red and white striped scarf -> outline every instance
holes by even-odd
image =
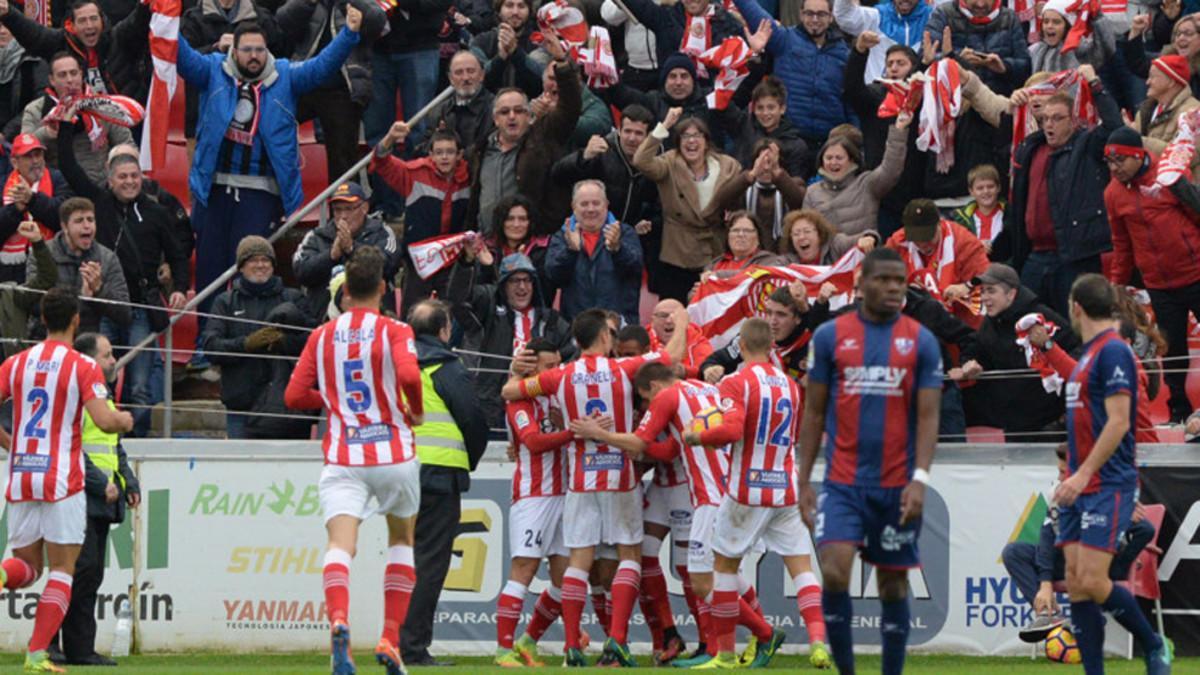
[[[435,236],[409,245],[408,252],[416,270],[421,279],[428,279],[438,272],[448,267],[456,261],[461,254],[465,246],[474,242],[476,234],[473,230],[455,234]]]
[[[1044,317],[1041,313],[1030,313],[1020,318],[1016,324],[1016,343],[1023,348],[1028,366],[1040,374],[1044,389],[1049,393],[1058,393],[1063,383],[1063,379],[1052,366],[1043,351],[1031,344],[1028,337],[1030,330],[1036,325],[1042,325],[1052,339],[1059,330],[1058,326]]]
[[[589,28],[584,14],[577,8],[571,5],[565,0],[554,0],[543,5],[538,9],[536,17],[538,26],[544,39],[551,39],[556,34],[567,46],[573,59],[577,60],[577,50],[589,40]]]
[[[988,25],[997,18],[1000,13],[1002,8],[1002,4],[1001,0],[994,0],[993,6],[989,13],[982,17],[978,17],[973,14],[965,0],[958,0],[958,7],[961,13],[974,25]]]
[[[534,309],[532,306],[523,311],[519,310],[514,310],[513,336],[513,354],[517,356],[533,338]]]
[[[574,55],[575,59],[580,63],[587,78],[587,87],[595,89],[604,89],[616,84],[619,80],[618,70],[613,53],[611,39],[607,29],[601,26],[594,26],[590,30],[586,45],[577,49]]]
[[[919,150],[936,153],[936,171],[947,174],[954,163],[954,136],[957,117],[962,109],[962,91],[959,66],[954,60],[946,58],[933,63],[924,76],[923,93],[916,144]]]
[[[928,283],[923,283],[931,293],[940,297],[942,291],[958,281],[954,278],[955,266],[955,239],[953,229],[945,219],[939,223],[940,239],[938,250],[927,259],[921,252],[915,242],[904,240],[901,244],[898,252],[907,265],[910,279],[918,278],[925,279],[923,275],[913,274],[924,269],[932,273],[936,288],[928,288]]]
[[[1073,95],[1075,106],[1073,113],[1075,120],[1082,120],[1089,129],[1099,123],[1099,118],[1094,104],[1091,90],[1087,80],[1080,75],[1078,70],[1071,69],[1058,72],[1046,81],[1027,88],[1031,96],[1047,96],[1062,91]],[[1037,130],[1036,122],[1029,113],[1029,104],[1015,107],[1013,114],[1013,134],[1012,157],[1016,150],[1029,133]]]
[[[1179,115],[1177,122],[1177,133],[1161,154],[1154,183],[1143,190],[1149,193],[1156,193],[1159,189],[1170,186],[1182,179],[1191,180],[1191,165],[1196,153],[1196,135],[1200,130],[1200,108]]]
[[[26,259],[31,243],[19,233],[15,232],[5,240],[0,248],[0,263],[7,265],[15,265],[23,263]],[[50,170],[46,167],[38,181],[30,186],[33,193],[52,197],[54,193]],[[3,204],[7,205],[13,203],[10,194],[10,189],[20,181],[21,177],[18,171],[13,170],[5,182],[3,188]],[[35,221],[41,231],[43,240],[47,241],[53,237],[54,233],[42,223]],[[26,211],[23,220],[33,220],[32,215]]]
[[[178,41],[182,4],[181,0],[147,0],[151,13],[149,39],[153,70],[145,114],[145,124],[141,138],[140,164],[145,171],[166,165],[167,138],[170,119],[170,103],[178,87],[177,62]]]
[[[1076,18],[1069,30],[1061,46],[1060,51],[1065,54],[1076,50],[1084,39],[1092,34],[1092,22],[1101,15],[1101,0],[1077,0],[1068,7],[1067,11],[1075,14]]]
[[[748,74],[748,60],[753,56],[753,52],[742,38],[730,37],[717,46],[704,52],[699,58],[700,63],[718,72],[713,82],[713,90],[707,95],[706,100],[709,107],[718,110],[725,110],[738,87]]]
[[[901,111],[915,112],[922,100],[924,89],[917,80],[912,77],[904,81],[884,78],[878,80],[886,89],[887,93],[877,110],[877,117],[882,118],[896,117]]]

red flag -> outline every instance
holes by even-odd
[[[165,165],[168,129],[170,121],[170,103],[178,87],[177,62],[178,41],[182,0],[144,0],[151,10],[149,43],[153,67],[150,90],[145,111],[145,123],[142,134],[140,160],[143,170],[150,170]]]
[[[725,39],[721,44],[706,51],[697,58],[705,67],[718,71],[714,83],[713,91],[708,94],[706,100],[709,107],[718,110],[725,110],[738,87],[748,74],[747,61],[753,56],[753,52],[742,38],[731,37]]]

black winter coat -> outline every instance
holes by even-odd
[[[427,50],[437,50],[439,46],[439,35],[452,0],[398,0],[396,8],[390,12],[390,31],[379,39],[374,49],[379,53],[403,53]],[[363,5],[355,4],[361,9]]]
[[[309,59],[333,39],[345,24],[345,2],[333,2],[329,0],[290,0],[278,10],[276,17],[285,39],[291,47],[291,58],[296,62]],[[361,39],[339,70],[340,77],[325,83],[324,87],[349,90],[352,101],[365,107],[372,97],[371,56],[374,44],[382,34],[387,24],[387,17],[375,0],[352,0],[355,7],[364,13],[360,30]],[[330,22],[330,11],[334,16]]]
[[[245,424],[246,437],[254,439],[309,439],[312,425],[294,418],[273,416],[304,414],[318,416],[321,410],[296,411],[287,407],[284,402],[284,393],[296,364],[293,360],[265,359],[270,376],[269,381],[262,383],[250,410],[254,413],[267,413],[248,417]],[[317,322],[308,317],[304,311],[293,303],[286,302],[271,310],[265,320],[283,325],[317,327]],[[301,330],[284,330],[284,338],[278,350],[273,355],[297,356],[303,352],[309,333]]]
[[[740,108],[731,102],[723,113],[716,113],[721,119],[724,130],[732,141],[734,150],[733,154],[745,169],[750,169],[754,162],[753,148],[762,138],[770,138],[778,143],[781,152],[780,165],[789,175],[803,182],[807,181],[812,172],[814,150],[810,148],[801,136],[799,130],[786,116],[782,117],[778,126],[772,132],[767,132],[750,111]]]
[[[621,147],[617,131],[612,131],[605,137],[609,147],[607,151],[590,159],[585,159],[583,150],[575,151],[556,162],[551,171],[551,179],[558,189],[569,190],[580,180],[593,179],[602,181],[605,185],[610,210],[619,222],[635,225],[643,219],[655,221],[661,218],[657,185],[632,166]]]

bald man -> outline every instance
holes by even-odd
[[[671,314],[684,306],[678,300],[668,299],[658,303],[655,307],[648,330],[651,342],[650,347],[652,351],[660,350],[671,338],[675,330],[675,325]],[[687,327],[687,351],[682,364],[685,369],[687,378],[697,378],[699,374],[699,367],[714,350],[708,338],[704,336],[699,326],[690,323]]]

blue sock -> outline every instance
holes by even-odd
[[[1090,601],[1071,601],[1072,630],[1079,648],[1085,673],[1089,675],[1103,675],[1104,671],[1103,654],[1105,621],[1099,605]]]
[[[895,601],[881,601],[882,609],[881,634],[882,644],[882,675],[900,675],[903,671],[905,660],[907,641],[910,630],[910,609],[908,597]]]
[[[1140,643],[1144,652],[1149,653],[1159,648],[1162,644],[1162,638],[1156,633],[1138,605],[1133,595],[1121,586],[1113,584],[1111,593],[1106,601],[1102,604],[1102,608],[1113,616],[1116,621],[1133,635]]]
[[[853,641],[851,627],[853,608],[849,593],[844,591],[839,593],[822,591],[822,606],[830,649],[840,675],[853,675],[855,671],[854,666]]]

